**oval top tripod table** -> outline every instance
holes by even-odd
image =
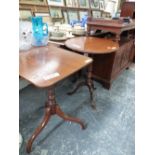
[[[111,53],[116,52],[119,47],[119,45],[118,43],[113,41],[109,39],[93,37],[75,37],[77,38],[73,38],[66,41],[65,44],[66,47],[72,50],[80,53],[84,55],[89,56],[93,58],[95,54],[96,55],[107,54]],[[95,102],[93,90],[94,87],[92,79],[93,75],[92,73],[93,71],[93,63],[89,65],[88,70],[88,77],[86,81],[84,82],[78,82],[76,87],[75,88],[70,94],[72,94],[80,87],[84,85],[88,86],[90,91],[92,95],[92,105],[95,106]],[[101,65],[100,68],[102,67]],[[105,69],[104,67],[103,69]]]
[[[115,52],[119,47],[118,43],[113,41],[110,39],[101,38],[93,37],[78,37],[70,39],[65,42],[65,46],[72,50],[79,52],[83,54],[105,54],[113,52]]]
[[[19,73],[21,77],[27,80],[31,83],[37,87],[42,88],[46,88],[48,92],[48,97],[46,102],[45,103],[45,114],[43,119],[40,125],[38,126],[33,134],[29,140],[27,144],[27,152],[30,153],[31,151],[32,146],[33,142],[35,139],[46,125],[48,122],[51,116],[56,114],[57,115],[65,120],[74,122],[80,124],[83,130],[85,127],[84,123],[79,119],[68,116],[62,111],[57,103],[56,104],[54,88],[56,84],[65,78],[71,75],[84,67],[88,65],[92,62],[92,58],[82,56],[78,54],[70,52],[66,50],[62,49],[56,47],[51,44],[46,45],[48,46],[42,47],[35,47],[27,51],[20,51],[19,60]]]

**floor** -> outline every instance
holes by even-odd
[[[45,128],[37,138],[33,145],[31,155],[135,155],[135,142],[134,138],[135,132],[135,107],[134,103],[135,99],[135,76],[134,65],[129,70],[125,70],[114,82],[110,91],[103,88],[99,83],[95,82],[95,87],[97,88],[95,91],[96,96],[97,110],[93,110],[90,106],[89,101],[89,95],[88,91],[86,87],[79,89],[77,93],[71,96],[66,95],[67,91],[71,90],[73,83],[68,79],[59,84],[59,85],[56,89],[57,100],[63,111],[73,116],[78,117],[82,119],[87,123],[87,127],[85,130],[81,130],[80,126],[77,124],[63,121],[62,119],[56,116],[53,116]],[[36,88],[31,85],[20,91],[20,131],[23,136],[23,140],[24,142],[20,150],[20,155],[27,155],[25,149],[25,145],[28,139],[31,135],[35,128],[39,123],[42,119],[44,111],[43,107],[46,96],[46,90]]]

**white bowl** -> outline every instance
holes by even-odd
[[[65,36],[65,33],[61,31],[52,31],[54,32],[50,32],[50,36],[55,37],[60,37],[60,38]]]
[[[85,35],[85,30],[83,29],[73,29],[72,32],[72,34],[79,35]]]

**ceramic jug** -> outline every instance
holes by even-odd
[[[43,18],[39,16],[37,17],[32,17],[32,45],[35,46],[46,46],[48,42],[48,27],[47,23],[43,23],[42,19]]]

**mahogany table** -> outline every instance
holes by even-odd
[[[72,50],[76,51],[83,54],[88,54],[92,55],[97,54],[104,54],[108,53],[115,52],[119,47],[118,43],[113,41],[110,39],[101,38],[93,37],[78,37],[70,39],[65,42],[65,46]]]
[[[107,54],[108,53],[116,52],[116,51],[119,47],[118,43],[113,41],[109,39],[105,39],[93,37],[75,37],[77,38],[73,38],[66,41],[65,44],[66,47],[72,50],[83,54],[88,56],[93,57],[95,55]],[[89,80],[84,81],[80,82],[78,82],[76,87],[75,88],[70,94],[74,93],[80,87],[84,85],[88,86],[90,93],[91,93],[92,105],[95,109],[95,102],[93,90],[94,87],[92,79],[93,64],[92,64],[88,66],[88,74]],[[100,68],[102,67],[101,65]],[[104,71],[104,68],[103,69]]]
[[[39,47],[33,48],[27,51],[20,51],[20,56],[19,60],[20,64],[19,69],[19,73],[21,77],[27,80],[31,83],[40,88],[46,88],[48,92],[48,96],[47,100],[45,104],[45,114],[43,119],[39,126],[36,129],[31,137],[28,141],[27,146],[27,152],[30,153],[31,151],[32,146],[33,142],[35,139],[46,125],[48,122],[51,116],[56,114],[57,115],[67,121],[71,121],[80,124],[83,130],[85,128],[85,124],[79,119],[68,116],[61,110],[59,106],[56,102],[54,89],[56,84],[60,81],[76,72],[84,67],[88,65],[92,62],[92,59],[75,53],[70,52],[66,50],[62,49],[56,47],[51,44],[47,44],[49,45],[45,47]]]

